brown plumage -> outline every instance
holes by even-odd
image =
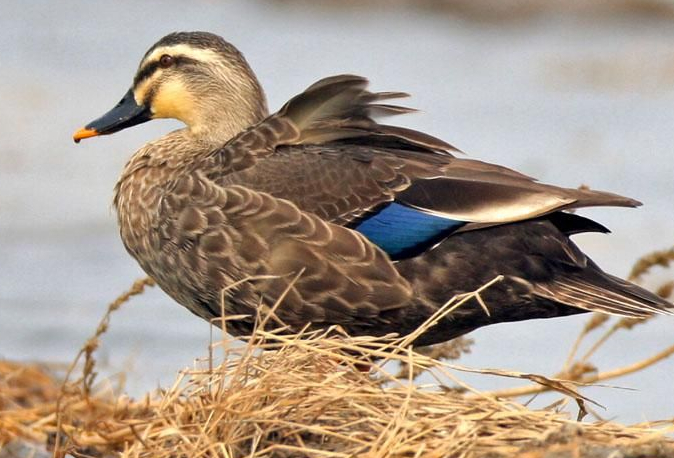
[[[455,148],[441,140],[413,130],[377,123],[373,117],[412,111],[386,102],[405,93],[369,93],[366,78],[350,75],[335,76],[316,82],[269,117],[261,87],[238,50],[213,34],[196,32],[170,34],[145,54],[129,92],[114,109],[75,134],[76,141],[94,135],[107,134],[157,117],[174,117],[188,125],[147,144],[133,155],[117,184],[114,201],[125,246],[143,268],[174,299],[204,319],[219,317],[223,290],[227,315],[248,315],[228,328],[238,334],[249,333],[258,307],[269,307],[285,292],[277,317],[293,328],[339,324],[353,334],[410,333],[455,294],[473,291],[499,274],[505,279],[483,293],[490,312],[488,316],[478,303],[467,303],[421,337],[417,345],[444,341],[486,324],[594,311],[637,317],[670,312],[672,305],[645,290],[603,272],[572,243],[568,235],[588,231],[608,232],[603,226],[563,210],[600,205],[637,207],[638,201],[605,192],[562,188],[540,183],[516,171],[475,160],[454,157]]]

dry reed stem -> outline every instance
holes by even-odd
[[[670,266],[674,261],[674,247],[670,248],[670,249],[652,252],[640,258],[634,265],[629,275],[628,279],[631,281],[639,281],[641,277],[650,271],[653,267],[658,266],[666,268]]]
[[[674,354],[674,345],[673,345],[650,357],[623,367],[595,374],[586,375],[576,378],[569,377],[568,374],[561,373],[556,377],[563,378],[567,378],[581,385],[593,384],[598,382],[602,382],[637,372],[647,368],[665,359]],[[508,389],[490,391],[485,394],[497,397],[514,397],[534,395],[553,390],[552,387],[544,385],[533,385]]]
[[[89,338],[80,350],[67,370],[61,386],[60,393],[56,400],[56,416],[57,428],[55,438],[54,457],[59,457],[61,454],[60,448],[61,440],[62,403],[67,392],[70,376],[80,360],[83,355],[85,360],[81,378],[74,384],[82,382],[82,393],[88,402],[92,386],[97,374],[94,372],[95,362],[93,355],[99,344],[99,337],[107,331],[112,314],[117,310],[133,296],[142,294],[147,286],[155,286],[154,280],[149,277],[145,277],[134,282],[130,289],[121,295],[108,305],[105,313],[99,323],[93,336]]]

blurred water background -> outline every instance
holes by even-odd
[[[646,204],[640,209],[592,209],[581,212],[612,228],[613,235],[582,235],[575,239],[607,271],[625,277],[637,256],[674,244],[674,162],[672,140],[674,117],[674,19],[670,2],[608,2],[448,1],[439,10],[430,2],[313,2],[231,0],[62,1],[0,2],[0,353],[0,358],[68,363],[96,325],[108,303],[143,274],[121,245],[110,204],[113,186],[125,161],[138,146],[177,126],[173,121],[158,121],[76,146],[71,141],[73,131],[113,106],[129,86],[139,58],[154,41],[172,30],[203,30],[219,33],[241,49],[259,76],[273,109],[320,77],[347,72],[369,76],[375,90],[404,90],[414,95],[409,104],[423,111],[396,121],[440,136],[477,158],[510,166],[545,181],[567,186],[588,185],[638,198]],[[138,395],[160,384],[171,384],[176,371],[207,351],[210,327],[154,289],[133,301],[115,314],[99,355],[104,373],[126,372],[128,392]],[[554,374],[586,318],[577,317],[492,326],[471,334],[478,344],[460,363],[476,367],[494,367]],[[667,361],[652,369],[613,383],[636,391],[596,387],[583,391],[607,407],[599,414],[625,422],[674,417],[674,361]],[[674,319],[661,318],[617,337],[594,359],[604,370],[636,361],[674,342]],[[511,386],[516,382],[483,376],[465,378],[480,388]],[[647,280],[651,286],[672,277],[672,272],[658,271]]]

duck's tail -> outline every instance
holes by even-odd
[[[589,311],[634,318],[645,318],[655,314],[674,315],[674,305],[665,299],[637,285],[604,272],[588,259],[588,268],[582,271],[582,275],[567,274],[556,277],[554,282],[542,284],[535,284],[534,289],[535,294],[558,302]]]

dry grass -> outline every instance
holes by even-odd
[[[524,447],[533,449],[547,437],[557,435],[562,443],[586,447],[598,444],[625,447],[652,446],[661,433],[654,424],[628,427],[609,423],[580,424],[553,410],[531,410],[518,403],[474,391],[455,378],[453,366],[398,346],[395,341],[384,339],[349,338],[336,332],[284,336],[259,330],[244,346],[228,341],[217,343],[225,362],[211,370],[205,360],[204,368],[181,372],[173,387],[137,402],[103,393],[87,396],[83,385],[70,385],[61,399],[58,413],[54,396],[60,391],[52,385],[48,396],[0,414],[3,428],[10,426],[8,438],[20,437],[45,443],[60,435],[59,450],[78,456],[98,456],[116,453],[131,457],[206,456],[239,457],[347,457],[356,456],[379,457],[512,456]],[[363,359],[353,357],[354,352],[405,362],[410,369],[406,379],[395,378],[377,364],[369,375],[356,369]],[[465,393],[449,388],[443,382],[421,387],[413,383],[413,369],[430,369],[440,379],[454,381]],[[547,386],[554,386],[554,381],[537,376]],[[509,376],[522,376],[516,373],[503,373]]]
[[[580,342],[604,328],[604,317],[591,317],[559,374],[551,378],[539,375],[493,370],[479,372],[534,381],[532,387],[489,393],[476,391],[456,377],[462,371],[471,370],[440,360],[445,357],[456,358],[471,346],[465,339],[418,353],[409,347],[410,338],[348,338],[336,328],[320,332],[307,332],[291,335],[259,330],[242,344],[226,337],[213,345],[210,357],[196,363],[193,370],[181,372],[173,386],[135,401],[94,384],[94,353],[100,335],[106,330],[112,311],[153,282],[143,280],[111,304],[94,337],[88,341],[78,356],[82,376],[70,382],[75,364],[66,372],[65,382],[59,382],[50,369],[22,364],[0,363],[0,445],[16,439],[50,445],[55,455],[153,457],[446,457],[543,457],[674,456],[674,442],[662,433],[672,432],[672,421],[628,426],[606,422],[580,423],[558,410],[563,400],[546,409],[532,410],[513,400],[514,396],[553,390],[577,402],[582,413],[590,401],[578,394],[577,385],[638,371],[674,352],[674,346],[645,361],[597,374],[589,358],[617,332],[631,329],[637,322],[621,319],[600,334],[585,353],[579,354]],[[638,274],[663,263],[663,257],[653,255],[639,264]],[[430,373],[435,383],[422,386],[413,380],[420,372]],[[450,300],[443,313],[450,311],[478,293]],[[363,360],[377,360],[370,373],[362,372]],[[404,367],[400,373],[392,375],[388,367]]]

